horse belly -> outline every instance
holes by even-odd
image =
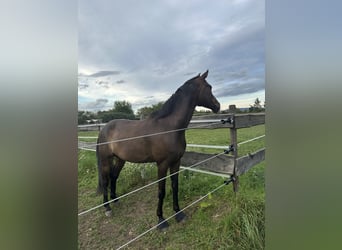
[[[129,162],[138,163],[152,162],[155,161],[151,153],[150,147],[144,142],[142,142],[139,138],[138,140],[130,142],[124,142],[118,143],[114,146],[113,151],[114,155],[115,155],[121,159]]]
[[[171,161],[169,162],[178,161],[183,155],[185,150],[185,146],[181,143],[178,141],[175,142],[174,140],[169,138],[169,139],[164,138],[159,140],[155,140],[155,144],[153,146],[152,155],[153,155],[156,162],[161,162],[165,160]]]

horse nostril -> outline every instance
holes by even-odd
[[[217,113],[220,109],[220,103],[215,99],[213,99],[213,102],[216,107],[216,111]]]
[[[215,105],[214,110],[213,108],[214,113],[218,113],[220,109],[220,103],[217,102],[213,105]]]

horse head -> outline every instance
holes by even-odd
[[[199,92],[197,105],[205,107],[210,109],[215,113],[217,113],[220,109],[220,104],[215,97],[212,92],[212,87],[206,80],[207,75],[208,77],[208,69],[206,72],[201,75],[199,75],[194,79],[197,83],[199,86]]]

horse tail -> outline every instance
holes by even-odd
[[[101,162],[99,152],[99,147],[98,142],[99,144],[99,138],[97,139],[96,152],[97,161],[98,173],[98,180],[97,195],[103,194],[103,189],[102,180],[101,175],[102,177],[101,172],[102,168],[101,167]]]

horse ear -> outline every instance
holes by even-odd
[[[207,79],[206,78],[208,75],[208,69],[206,72],[201,75],[202,80],[203,79]]]

